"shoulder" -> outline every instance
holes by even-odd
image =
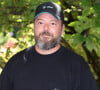
[[[62,46],[63,51],[62,52],[62,56],[65,58],[66,62],[74,66],[80,66],[81,67],[82,66],[87,67],[87,63],[84,58],[80,55],[79,55],[71,50],[66,48]]]
[[[10,76],[11,74],[11,73],[15,72],[16,69],[22,65],[24,65],[26,62],[26,55],[28,55],[32,50],[31,51],[32,47],[28,47],[30,48],[27,48],[19,52],[10,58],[8,62],[6,64],[2,72],[2,75],[6,74]]]
[[[62,46],[61,49],[62,47],[62,55],[70,59],[76,60],[77,59],[82,59],[82,56],[79,55],[73,51],[69,49]]]
[[[27,56],[31,53],[32,49],[33,46],[32,46],[30,47],[29,47],[17,53],[10,58],[7,64],[14,64],[21,63],[25,63],[26,61]]]
[[[64,58],[65,64],[69,66],[73,72],[74,72],[74,71],[78,73],[82,72],[86,73],[84,72],[90,72],[90,69],[88,64],[85,59],[81,56],[72,51],[68,49],[64,48],[64,52],[62,52],[66,55],[63,56],[65,59]]]

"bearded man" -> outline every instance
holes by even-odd
[[[18,53],[12,57],[6,65],[1,75],[0,80],[0,90],[98,90],[98,88],[94,79],[91,73],[87,64],[82,57],[78,55],[67,49],[61,45],[60,46],[60,41],[61,37],[64,32],[64,16],[60,6],[52,2],[46,2],[44,3],[39,5],[36,10],[34,20],[34,33],[36,44]]]

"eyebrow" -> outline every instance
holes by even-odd
[[[44,19],[36,19],[36,21],[42,20]],[[58,20],[49,20],[51,21],[55,21],[56,22]]]
[[[36,21],[40,20],[44,20],[42,19],[36,19]]]

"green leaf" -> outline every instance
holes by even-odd
[[[95,45],[93,41],[89,36],[86,40],[86,45],[85,45],[90,52],[92,52],[92,51],[95,47]]]
[[[75,30],[77,33],[81,33],[86,30],[92,28],[90,27],[94,27],[92,26],[93,22],[92,19],[90,19],[85,16],[79,16],[77,17],[79,21],[76,22],[75,26]]]
[[[71,27],[76,25],[77,21],[72,21],[74,22],[70,22],[68,25],[68,26],[72,26]]]
[[[82,6],[88,7],[91,6],[92,3],[91,0],[81,0],[82,4]]]
[[[70,41],[72,40],[72,35],[66,34],[64,36],[65,40]]]
[[[75,34],[73,37],[73,41],[74,45],[80,45],[85,41],[85,37],[84,37],[80,34]]]

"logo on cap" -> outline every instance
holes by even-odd
[[[48,8],[52,9],[54,7],[50,6],[45,6],[41,7],[44,9]]]

